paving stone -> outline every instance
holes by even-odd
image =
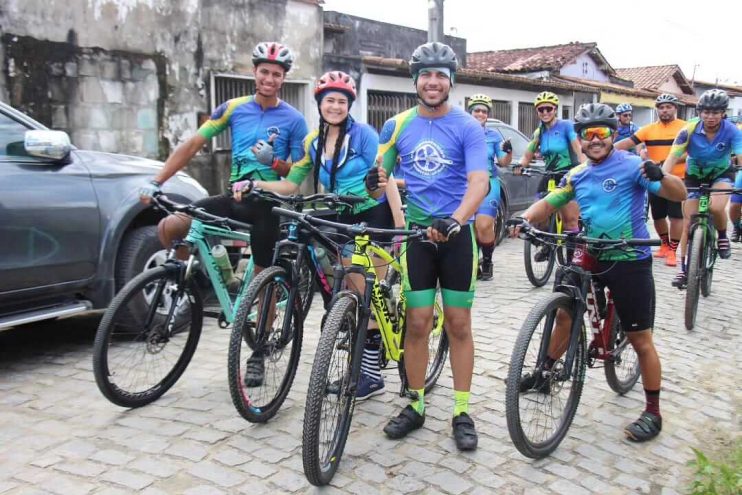
[[[118,484],[134,490],[142,490],[151,484],[154,480],[152,477],[121,469],[116,469],[106,472],[99,477],[103,480]]]
[[[238,471],[228,468],[223,467],[213,462],[205,461],[196,464],[191,467],[188,472],[193,475],[226,488],[232,487],[241,483],[245,480],[245,476]]]

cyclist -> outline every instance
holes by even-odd
[[[631,137],[639,128],[631,121],[633,109],[630,103],[623,103],[616,106],[615,111],[618,117],[618,124],[616,141],[618,141]],[[637,154],[641,148],[641,144],[629,149],[628,151],[633,154]]]
[[[687,152],[687,169],[685,184],[688,188],[695,188],[704,182],[710,182],[714,188],[731,189],[734,179],[734,170],[731,164],[731,154],[742,154],[742,132],[724,117],[729,101],[726,91],[716,89],[704,91],[696,105],[701,119],[692,119],[680,132],[675,139],[668,157],[663,166],[665,172],[670,172]],[[726,209],[729,199],[729,195],[712,195],[709,208],[718,234],[717,245],[718,254],[723,259],[728,259],[731,255],[731,248],[727,233],[727,222]],[[685,216],[689,219],[698,212],[698,199],[701,194],[697,191],[690,191],[685,207]],[[681,263],[679,272],[671,284],[681,289],[687,285],[686,263]],[[686,221],[686,237],[688,225]]]
[[[742,194],[732,194],[729,210],[729,216],[733,226],[733,231],[732,242],[742,242]],[[738,154],[736,158],[738,168],[734,185],[734,189],[742,189],[742,157]],[[742,128],[738,123],[738,127],[742,133]]]
[[[512,145],[509,139],[504,141],[499,132],[487,127],[486,123],[493,106],[491,98],[482,94],[470,96],[467,106],[468,111],[476,120],[480,122],[484,130],[488,153],[487,162],[490,169],[490,191],[476,214],[475,223],[477,242],[482,252],[481,265],[478,278],[484,280],[491,280],[493,276],[492,257],[496,241],[494,228],[500,200],[500,184],[498,178],[497,166],[508,166],[512,159]]]
[[[644,126],[626,139],[619,140],[614,147],[621,150],[628,150],[635,146],[644,143],[645,149],[640,152],[643,159],[650,159],[657,163],[664,163],[669,153],[673,141],[686,122],[677,118],[677,112],[679,101],[675,95],[665,93],[660,95],[656,98],[655,105],[659,119],[658,121]],[[658,258],[664,258],[667,266],[677,266],[676,249],[681,242],[683,230],[683,208],[681,203],[669,201],[664,198],[650,194],[649,199],[655,229],[662,241],[661,248],[653,255]],[[685,174],[685,163],[682,159],[673,168],[672,173],[682,179]],[[682,248],[681,254],[686,253]]]
[[[514,167],[514,173],[519,174],[521,167],[528,167],[536,152],[540,152],[546,165],[546,171],[562,172],[556,179],[557,185],[567,171],[584,160],[580,145],[571,122],[557,118],[559,99],[557,95],[551,92],[546,91],[538,94],[534,101],[534,105],[541,122],[535,131],[531,140],[518,166]],[[579,211],[576,202],[570,202],[560,210],[564,225],[564,232],[578,232]],[[539,199],[547,193],[549,177],[544,175],[537,189]],[[535,256],[536,261],[545,261],[550,253],[548,247],[544,247],[537,252]]]
[[[407,297],[406,334],[404,344],[406,370],[410,386],[417,398],[385,426],[384,431],[389,438],[398,439],[421,427],[425,421],[424,380],[428,358],[428,338],[433,325],[433,311],[437,285],[441,287],[454,382],[453,436],[460,451],[476,449],[478,436],[468,410],[474,355],[474,347],[471,330],[471,312],[477,265],[476,243],[471,221],[487,193],[489,182],[486,142],[480,124],[467,113],[447,103],[458,65],[456,55],[449,46],[439,42],[430,42],[415,48],[410,61],[410,69],[419,104],[385,122],[380,138],[379,158],[383,167],[379,174],[383,182],[399,160],[406,181],[408,223],[427,229],[429,240],[414,240],[405,244],[402,261],[407,268],[403,288]]]
[[[404,217],[401,210],[401,202],[395,181],[388,181],[385,195],[376,200],[367,192],[365,181],[369,169],[374,168],[378,145],[378,135],[372,127],[355,121],[348,113],[356,97],[356,86],[354,80],[346,73],[339,71],[330,71],[321,76],[317,81],[314,92],[320,116],[319,128],[308,134],[304,142],[304,156],[292,165],[285,181],[241,181],[234,184],[233,189],[237,198],[254,187],[287,195],[297,193],[301,184],[308,175],[313,172],[315,190],[320,182],[325,190],[342,195],[353,195],[366,197],[368,201],[354,206],[352,210],[341,212],[337,221],[348,224],[365,222],[370,226],[380,228],[404,227]],[[379,365],[380,333],[374,321],[369,329],[362,362],[362,371],[356,391],[356,398],[362,400],[384,392],[384,384]],[[357,274],[352,281],[357,287],[363,287],[363,277]]]
[[[606,104],[592,103],[580,107],[575,118],[575,129],[579,134],[582,148],[588,158],[587,162],[569,171],[558,188],[524,212],[522,217],[530,223],[542,221],[560,207],[573,199],[577,199],[588,237],[603,237],[609,239],[632,238],[650,238],[644,217],[643,199],[646,190],[677,201],[685,199],[686,191],[681,180],[670,174],[664,174],[659,166],[613,147],[617,121],[614,111]],[[659,406],[661,375],[660,361],[653,343],[651,328],[653,324],[655,293],[650,248],[642,247],[630,252],[620,250],[608,251],[598,255],[597,279],[610,290],[621,324],[638,356],[646,400],[646,407],[640,418],[626,427],[625,433],[629,439],[640,442],[648,440],[659,434],[662,424]],[[550,369],[566,349],[571,323],[566,315],[559,312],[544,368]],[[522,392],[533,389],[543,393],[549,390],[540,370],[523,377],[520,386]]]
[[[255,78],[256,94],[227,100],[215,109],[208,120],[200,126],[196,134],[178,147],[155,178],[140,189],[140,198],[146,203],[163,183],[180,170],[216,135],[229,128],[232,136],[232,156],[230,184],[249,178],[278,181],[279,175],[275,168],[279,159],[299,160],[303,154],[301,144],[308,131],[302,114],[278,97],[287,72],[292,68],[293,56],[289,48],[277,42],[259,42],[252,52],[253,71]],[[256,273],[271,264],[273,248],[280,234],[278,218],[271,214],[271,203],[251,199],[246,203],[236,202],[228,193],[202,199],[194,204],[213,214],[252,224],[251,239]],[[190,226],[190,217],[171,215],[161,221],[158,227],[160,239],[165,247],[170,247],[173,241],[185,237]]]

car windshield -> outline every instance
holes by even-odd
[[[513,147],[513,155],[517,157],[522,157],[525,153],[528,142],[520,133],[515,130],[508,127],[502,126],[497,126],[496,129],[500,132],[504,139],[510,139]]]

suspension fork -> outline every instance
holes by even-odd
[[[571,314],[572,320],[569,337],[568,345],[564,359],[564,366],[561,371],[561,375],[555,378],[562,380],[566,379],[571,371],[577,352],[583,324],[584,314],[587,309],[585,299],[585,295],[589,289],[590,279],[582,270],[578,275],[581,282],[579,288],[571,289],[570,294],[574,302],[574,309]]]

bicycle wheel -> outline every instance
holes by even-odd
[[[606,380],[611,389],[617,393],[623,395],[629,392],[634,386],[638,380],[641,374],[638,358],[624,331],[617,313],[614,310],[613,321],[611,326],[608,347],[609,358],[604,361],[604,369]]]
[[[684,316],[686,329],[691,331],[694,327],[696,318],[699,296],[699,290],[704,270],[706,244],[705,239],[705,233],[702,228],[696,227],[692,232],[689,244],[687,284]]]
[[[542,243],[536,244],[530,241],[524,242],[524,258],[526,274],[530,282],[536,287],[542,287],[548,282],[554,267],[557,247]],[[548,232],[555,232],[556,226],[556,220],[555,215],[551,215],[548,221]]]
[[[351,359],[355,343],[357,302],[354,296],[341,294],[329,310],[320,338],[310,377],[304,419],[302,439],[302,454],[304,471],[307,478],[313,485],[320,486],[328,484],[334,475],[340,462],[350,427],[355,399],[355,392],[349,389],[349,385],[356,377],[351,377],[352,366]]]
[[[299,268],[299,276],[298,289],[301,302],[302,314],[302,319],[304,319],[308,313],[314,296],[315,288],[315,270],[313,265],[309,261],[308,252],[305,257],[305,261]]]
[[[180,285],[177,281],[179,274],[169,266],[159,266],[138,275],[125,285],[106,310],[97,330],[93,350],[93,370],[98,387],[105,397],[116,405],[133,408],[149,404],[165,393],[182,375],[195,352],[201,332],[203,319],[203,307],[199,292],[187,282]]]
[[[577,409],[582,390],[586,365],[585,348],[585,331],[583,323],[578,339],[572,369],[565,370],[564,356],[555,362],[549,371],[544,371],[538,359],[540,347],[545,336],[550,338],[555,322],[557,310],[561,309],[569,314],[574,314],[574,303],[569,295],[562,293],[552,293],[538,303],[529,313],[521,328],[512,353],[506,384],[506,416],[509,434],[516,448],[524,455],[531,458],[543,458],[556,449],[568,431]],[[525,373],[541,373],[546,385],[540,385],[537,390],[519,391]]]
[[[710,295],[713,276],[713,270],[716,258],[715,237],[716,237],[713,230],[708,232],[708,241],[703,258],[704,272],[701,281],[701,293],[703,297],[707,297]]]
[[[233,404],[242,417],[253,423],[266,422],[278,412],[292,385],[298,365],[302,341],[302,314],[301,301],[297,294],[293,305],[289,307],[288,301],[291,284],[283,267],[272,266],[259,273],[249,285],[237,311],[230,338],[228,357],[228,383]],[[262,358],[263,380],[246,380],[245,374],[248,367],[259,366]],[[288,330],[284,333],[285,326]]]

